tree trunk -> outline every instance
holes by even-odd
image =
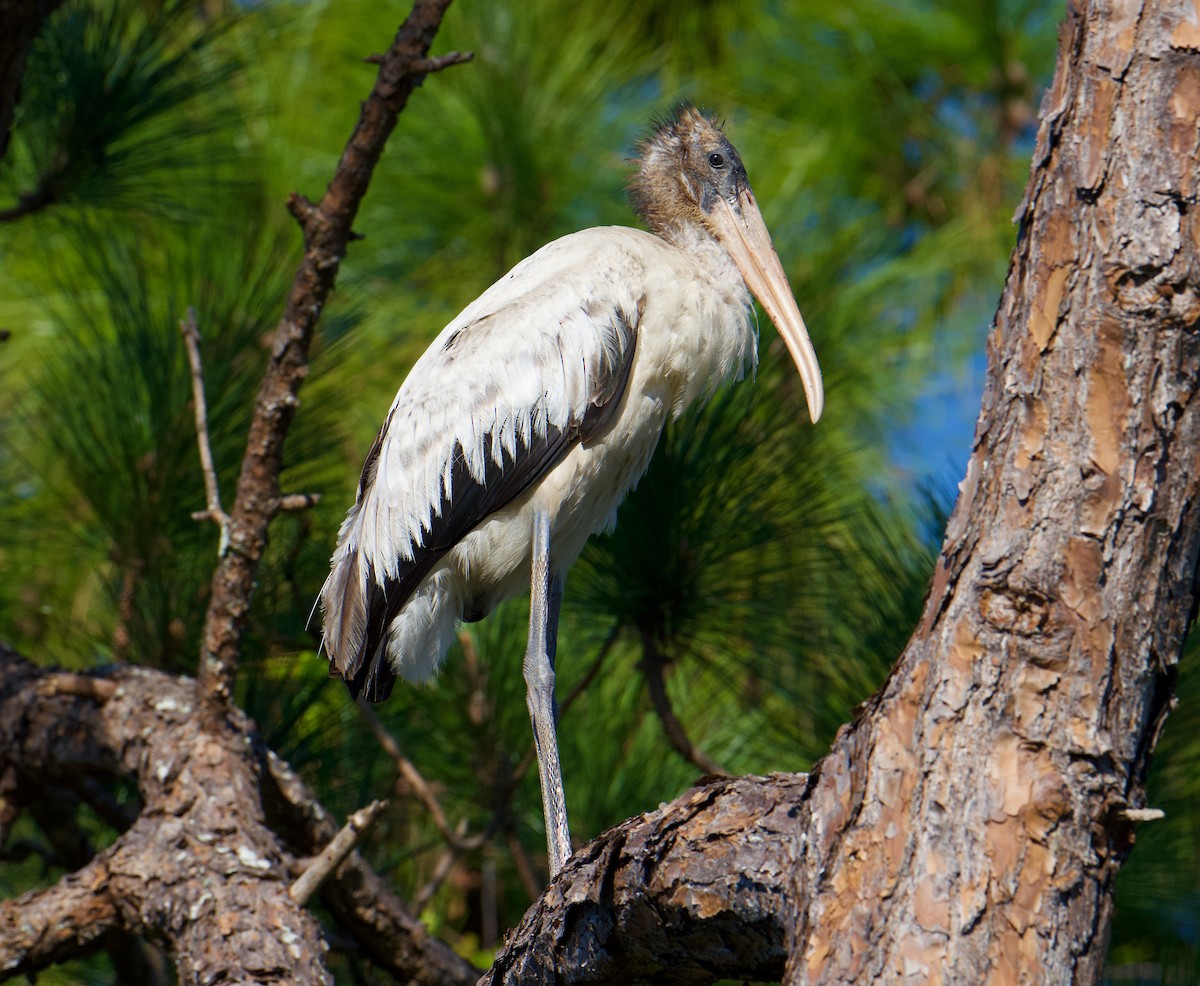
[[[811,827],[808,858],[796,873],[796,925],[787,981],[833,983],[904,979],[1046,983],[1097,982],[1104,959],[1116,872],[1134,843],[1130,808],[1141,806],[1148,760],[1167,711],[1197,585],[1200,402],[1193,404],[1200,359],[1200,231],[1195,212],[1200,81],[1198,11],[1189,2],[1153,2],[1068,10],[1055,79],[1047,97],[1012,266],[989,345],[989,372],[972,457],[946,536],[921,625],[886,686],[825,762],[811,800],[823,824]]]
[[[697,791],[583,849],[509,941],[488,981],[618,982],[647,975],[646,957],[704,926],[728,940],[732,919],[748,943],[742,974],[774,975],[778,937],[786,943],[785,983],[1088,983],[1100,980],[1117,871],[1133,844],[1148,761],[1166,713],[1195,595],[1200,530],[1193,507],[1200,492],[1200,403],[1192,404],[1200,363],[1200,226],[1196,211],[1200,94],[1200,9],[1182,0],[1068,8],[1054,83],[1047,96],[1010,274],[988,346],[989,372],[970,465],[948,528],[921,624],[883,689],[861,709],[805,784],[764,781],[773,796],[726,785],[698,803]],[[702,982],[730,969],[696,946],[652,977],[665,982]]]

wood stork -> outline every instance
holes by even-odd
[[[757,334],[751,311],[751,291],[775,323],[800,373],[812,421],[820,417],[824,394],[816,356],[737,153],[716,122],[684,103],[646,139],[629,190],[634,209],[652,232],[623,227],[591,228],[556,240],[521,262],[445,327],[405,379],[369,452],[321,594],[325,646],[334,676],[344,678],[353,696],[376,702],[388,697],[397,675],[419,682],[431,676],[453,640],[456,621],[477,621],[531,580],[530,634],[523,667],[541,781],[552,877],[571,853],[555,732],[554,673],[557,622],[565,572],[591,534],[613,527],[619,503],[644,473],[666,421],[756,363]]]

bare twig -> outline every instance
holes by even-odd
[[[277,507],[280,512],[296,512],[311,508],[320,502],[320,494],[313,493],[309,494],[292,494],[281,496]]]
[[[409,64],[408,69],[415,73],[431,74],[452,66],[466,63],[473,60],[473,53],[456,51],[434,58],[428,58],[416,59]],[[369,64],[381,64],[385,56],[374,53],[365,57],[363,61]]]
[[[229,542],[216,567],[204,630],[197,686],[204,718],[215,726],[227,714],[251,597],[268,538],[268,526],[280,509],[279,477],[282,468],[284,442],[299,403],[297,394],[309,371],[308,353],[314,329],[335,282],[360,205],[387,140],[409,98],[438,60],[428,61],[429,50],[450,0],[417,0],[380,64],[377,77],[324,196],[316,204],[296,194],[288,203],[304,229],[304,256],[297,270],[276,332],[268,366],[256,399],[230,521]],[[463,60],[444,56],[445,65]]]
[[[385,806],[387,802],[375,800],[368,805],[349,816],[345,825],[293,883],[289,891],[291,898],[301,905],[305,904],[332,872],[337,869],[358,844]]]
[[[373,708],[364,702],[359,702],[358,707],[362,718],[384,751],[392,760],[404,781],[428,812],[435,826],[447,843],[459,853],[476,849],[485,842],[488,834],[484,832],[470,838],[463,838],[451,825],[432,787],[402,750],[396,740],[386,728]]]
[[[451,52],[439,57],[418,59],[411,64],[411,70],[427,74],[438,72],[450,67],[470,62],[473,58],[473,53],[467,52]]]
[[[228,549],[230,532],[230,519],[221,506],[218,481],[213,459],[209,434],[201,357],[199,348],[200,336],[194,309],[189,307],[185,318],[180,320],[179,327],[186,346],[191,372],[194,410],[198,449],[206,490],[206,510],[192,513],[194,520],[211,520],[218,524],[220,531],[218,555],[223,556]]]
[[[1118,814],[1121,818],[1130,822],[1144,822],[1161,820],[1166,817],[1165,813],[1162,809],[1148,808],[1126,808],[1119,810]]]
[[[439,939],[432,937],[393,892],[388,883],[368,866],[357,852],[352,852],[341,868],[338,880],[328,882],[320,889],[322,900],[341,927],[347,931],[371,960],[398,980],[428,986],[471,986],[480,973]],[[275,827],[285,833],[288,843],[301,852],[314,852],[336,834],[336,824],[296,773],[274,754],[266,751],[266,776],[272,783],[264,787],[264,802]]]
[[[50,673],[38,681],[36,691],[40,697],[51,697],[65,695],[91,699],[101,704],[107,702],[117,690],[117,686],[113,681],[88,675],[69,672]]]

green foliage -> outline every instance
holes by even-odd
[[[435,686],[399,688],[378,716],[466,836],[486,836],[425,893],[446,845],[341,688],[329,682],[307,622],[364,455],[406,370],[443,323],[512,264],[551,238],[587,225],[631,222],[622,194],[627,156],[649,117],[684,96],[725,114],[816,341],[829,393],[825,419],[811,429],[785,353],[764,318],[760,374],[669,427],[648,474],[622,508],[614,534],[592,541],[568,583],[559,651],[562,752],[572,826],[580,839],[682,792],[698,772],[668,747],[641,671],[650,645],[667,660],[666,692],[689,737],[729,770],[801,769],[822,753],[840,722],[881,682],[916,619],[948,495],[929,496],[891,463],[891,445],[925,387],[980,348],[1013,237],[1009,220],[1029,164],[1036,93],[1051,71],[1054,12],[1026,0],[852,0],[841,5],[733,0],[576,3],[458,0],[436,47],[474,51],[475,62],[429,78],[407,108],[374,181],[313,354],[313,371],[288,442],[284,490],[323,493],[318,509],[277,520],[256,593],[238,694],[271,745],[306,775],[328,807],[343,815],[393,788],[397,795],[366,848],[435,929],[479,956],[492,946],[483,929],[516,921],[542,872],[544,839],[521,671],[528,605],[519,599],[465,631]],[[177,322],[193,307],[200,327],[211,436],[224,498],[231,500],[255,390],[299,250],[280,203],[293,188],[315,197],[329,178],[375,70],[362,59],[388,43],[405,9],[369,2],[246,5],[215,23],[187,3],[72,0],[53,17],[31,56],[10,158],[0,166],[1,325],[13,331],[0,356],[0,634],[27,651],[68,665],[122,659],[193,671],[217,541],[216,529],[189,517],[204,506],[188,368]],[[1167,730],[1150,801],[1170,806],[1123,874],[1115,941],[1120,962],[1194,963],[1195,832],[1192,730]],[[4,895],[48,877],[29,863],[8,869]],[[483,872],[495,873],[496,900],[483,891]],[[362,982],[353,958],[338,973]]]
[[[1117,878],[1117,902],[1106,981],[1118,986],[1200,981],[1200,814],[1197,810],[1196,762],[1200,761],[1200,677],[1197,673],[1197,644],[1193,638],[1186,651],[1176,691],[1178,706],[1172,713],[1155,756],[1147,787],[1147,806],[1164,811],[1165,819],[1139,824],[1136,834],[1136,850]]]
[[[68,4],[52,17],[37,40],[24,77],[13,144],[0,176],[0,186],[19,197],[18,211],[60,204],[84,204],[112,215],[143,213],[185,216],[192,212],[196,182],[211,187],[213,172],[232,157],[228,144],[218,139],[227,126],[223,118],[233,107],[227,91],[236,65],[236,49],[222,43],[225,26],[200,22],[192,6],[183,2],[150,5],[122,0],[104,5]]]

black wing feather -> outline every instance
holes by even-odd
[[[606,380],[579,421],[569,423],[566,428],[549,427],[544,436],[535,436],[527,443],[519,439],[513,457],[501,447],[499,462],[486,456],[484,474],[479,480],[470,473],[462,445],[456,446],[451,468],[450,499],[443,490],[440,507],[435,513],[421,545],[415,546],[414,557],[402,564],[396,575],[377,579],[375,571],[367,571],[366,630],[358,656],[347,664],[354,673],[345,679],[353,699],[362,696],[371,702],[383,702],[390,694],[397,676],[386,656],[386,632],[392,620],[441,558],[483,520],[519,497],[564,458],[577,443],[589,441],[605,428],[624,397],[636,346],[636,329],[642,310],[641,303],[633,320],[621,308],[612,312],[628,342],[622,362]],[[361,480],[364,491],[374,479],[374,467],[383,435],[382,430],[370,454]],[[488,433],[483,447],[493,447]]]

